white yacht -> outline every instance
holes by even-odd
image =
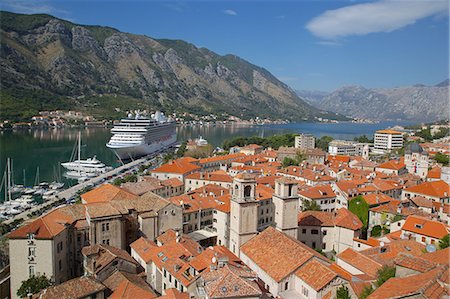
[[[93,158],[89,158],[85,160],[81,160],[81,132],[78,133],[77,143],[78,149],[74,148],[72,153],[71,160],[60,164],[69,171],[65,175],[66,177],[75,178],[83,176],[86,176],[87,173],[90,176],[95,176],[99,174],[104,173],[112,169],[112,168],[107,166],[99,160],[94,156]],[[75,156],[78,158],[75,161]]]
[[[162,112],[157,111],[149,118],[137,111],[134,113],[129,113],[127,118],[121,119],[119,123],[115,125],[111,130],[112,136],[106,146],[113,151],[120,160],[125,160],[132,159],[151,154],[159,151],[165,148],[175,145],[176,141],[176,122],[169,118],[166,118]]]

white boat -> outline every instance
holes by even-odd
[[[55,190],[63,188],[65,184],[60,182],[53,182],[49,185],[50,189]]]
[[[78,148],[73,150],[71,158],[69,162],[60,163],[62,166],[68,170],[64,175],[69,178],[77,178],[86,176],[88,173],[88,176],[96,176],[102,173],[105,173],[113,168],[107,166],[99,160],[94,156],[93,158],[89,158],[85,160],[81,160],[81,132],[78,133],[77,144]],[[75,160],[74,156],[77,156],[77,159]]]
[[[166,148],[172,146],[176,143],[176,122],[169,118],[166,118],[163,113],[157,111],[149,118],[137,111],[136,110],[133,117],[133,113],[129,113],[127,118],[121,119],[119,123],[115,125],[111,130],[112,136],[110,140],[106,145],[109,149],[111,149],[120,160],[125,160],[132,159],[151,154]]]
[[[59,192],[56,190],[49,190],[43,193],[43,198],[45,199],[49,198]]]

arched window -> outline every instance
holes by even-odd
[[[288,192],[288,196],[293,196],[294,195],[293,192],[293,184],[289,184],[288,187],[289,191]]]
[[[248,185],[244,187],[244,197],[250,197],[251,195],[251,187],[252,186]]]
[[[285,290],[288,290],[288,282],[285,282]]]

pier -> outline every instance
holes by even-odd
[[[7,225],[12,223],[18,220],[26,220],[30,217],[28,215],[34,212],[37,212],[60,201],[66,201],[72,199],[76,196],[78,192],[84,189],[84,188],[94,186],[100,183],[105,183],[116,178],[118,174],[131,170],[132,168],[140,166],[144,164],[154,162],[158,156],[163,152],[158,152],[158,153],[134,160],[120,166],[98,176],[90,179],[86,181],[80,183],[67,189],[62,190],[51,197],[47,199],[41,204],[35,206],[9,219],[3,221],[2,223]],[[114,178],[107,179],[112,176]]]

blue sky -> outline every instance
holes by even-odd
[[[146,35],[156,38],[183,39],[201,47],[206,47],[220,54],[235,54],[272,72],[275,76],[295,89],[333,90],[344,85],[362,85],[368,87],[389,87],[419,84],[433,85],[449,77],[449,33],[448,0],[425,1],[391,0],[365,2],[359,1],[146,1],[92,1],[0,0],[2,10],[26,13],[48,13],[81,24],[102,25],[114,27],[122,31]]]

